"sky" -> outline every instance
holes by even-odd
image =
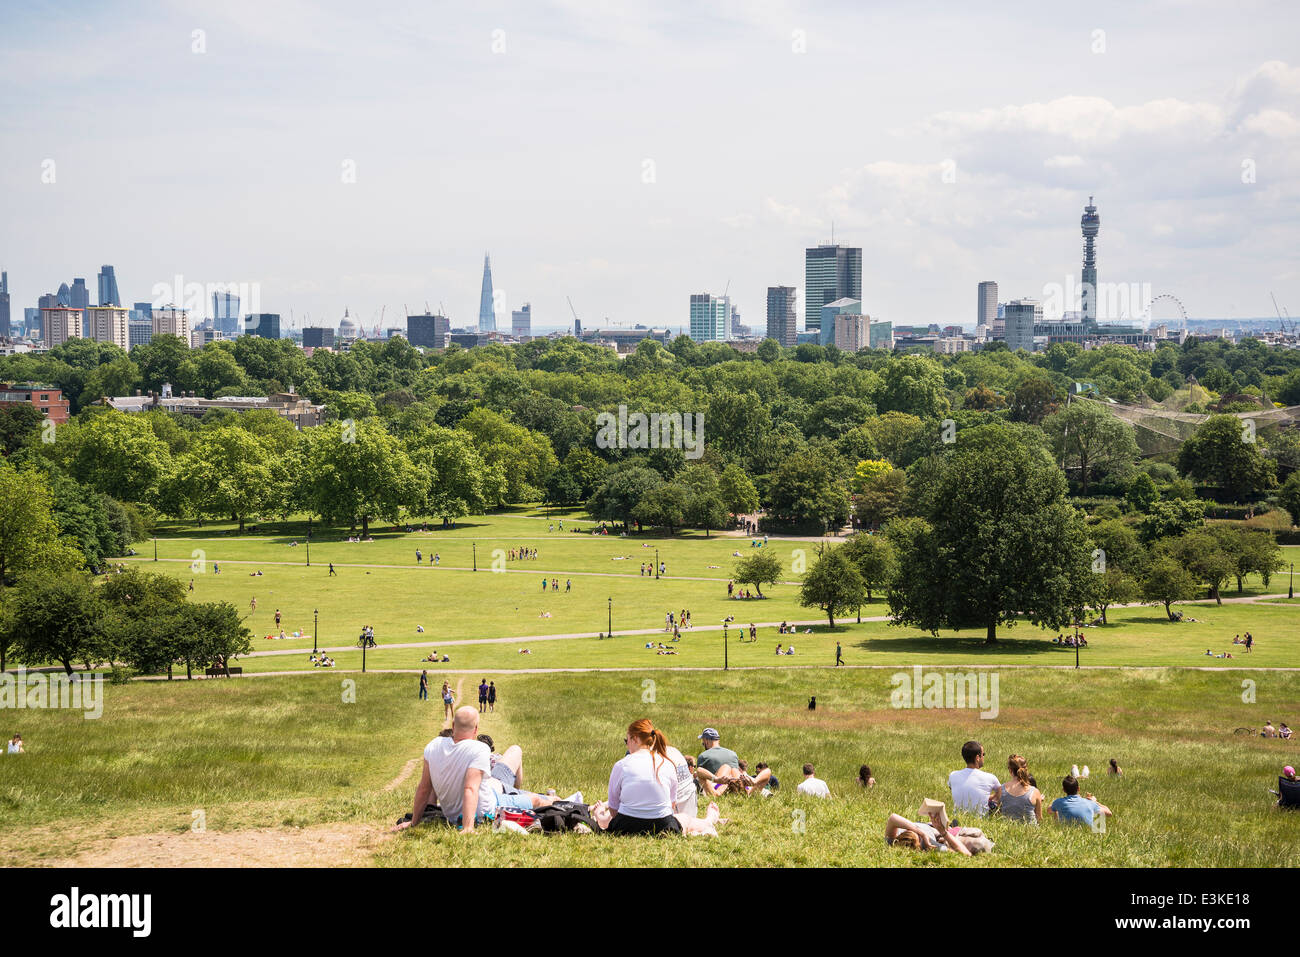
[[[1133,290],[1136,312],[1150,296],[1175,295],[1193,318],[1272,316],[1271,297],[1300,317],[1300,4],[1161,0],[1143,4],[742,2],[725,0],[334,3],[297,0],[5,4],[0,14],[0,264],[9,273],[14,315],[77,275],[94,291],[100,264],[115,265],[123,302],[182,299],[167,289],[238,283],[287,325],[336,325],[346,310],[368,329],[429,308],[471,327],[477,319],[484,252],[491,253],[500,325],[509,328],[508,311],[531,301],[534,329],[572,326],[569,298],[584,325],[686,326],[691,293],[729,293],[744,321],[763,331],[768,285],[803,286],[803,249],[831,239],[863,248],[863,312],[900,324],[973,324],[978,281],[997,280],[1001,299],[1048,298],[1077,284],[1083,249],[1078,220],[1090,194],[1099,208],[1098,280]],[[1157,322],[1177,315],[1165,299],[1149,311]]]

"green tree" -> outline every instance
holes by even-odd
[[[1278,500],[1282,507],[1289,513],[1291,526],[1300,525],[1300,470],[1291,474],[1281,488],[1278,494]]]
[[[104,645],[106,610],[89,576],[76,571],[52,576],[27,571],[5,597],[3,631],[18,660],[32,667],[56,661],[71,675],[74,661],[85,661]]]
[[[193,514],[215,518],[231,517],[238,521],[240,534],[244,531],[247,519],[271,511],[282,498],[280,485],[288,479],[279,465],[280,459],[250,432],[233,426],[204,431],[177,461],[168,502],[174,514]]]
[[[963,432],[963,440],[930,462],[912,489],[919,520],[894,520],[890,536],[898,550],[898,563],[904,570],[888,593],[891,615],[896,623],[917,625],[935,634],[941,628],[984,627],[988,644],[996,641],[997,626],[1024,616],[1035,624],[1058,627],[1071,619],[1071,601],[1089,570],[1091,547],[1079,512],[1066,501],[1065,480],[1048,455],[1012,427],[992,424]]]
[[[1221,538],[1208,528],[1198,528],[1187,532],[1178,538],[1161,541],[1156,550],[1174,558],[1196,578],[1208,586],[1210,595],[1218,605],[1222,603],[1220,591],[1224,583],[1232,576],[1235,565],[1232,555]]]
[[[736,561],[732,577],[742,584],[753,585],[759,597],[764,598],[761,589],[763,584],[775,585],[781,581],[782,565],[777,555],[766,548],[762,548]]]
[[[827,613],[829,628],[834,629],[836,616],[852,608],[860,607],[866,595],[866,585],[857,567],[842,547],[827,545],[806,575],[800,589],[800,604],[806,607],[816,607]]]
[[[1125,496],[1128,503],[1135,511],[1145,514],[1149,511],[1152,505],[1159,500],[1160,494],[1153,478],[1145,472],[1139,472],[1134,477],[1130,484]]]
[[[897,554],[893,544],[884,536],[859,533],[848,538],[843,546],[848,556],[858,569],[867,590],[867,603],[873,600],[872,590],[886,590],[899,573]]]
[[[251,633],[243,624],[234,606],[227,602],[211,603],[192,603],[184,605],[181,613],[182,625],[177,648],[178,656],[186,665],[187,679],[191,679],[194,667],[228,667],[231,659],[251,651]]]
[[[1113,605],[1124,605],[1137,601],[1140,593],[1139,583],[1133,576],[1116,566],[1108,565],[1104,571],[1092,577],[1091,606],[1099,612],[1103,626],[1108,623],[1106,610]]]
[[[631,515],[641,525],[666,527],[670,534],[684,522],[688,500],[688,493],[683,487],[674,482],[663,482],[647,489],[633,509]]]
[[[1271,488],[1277,483],[1275,463],[1263,455],[1248,422],[1231,415],[1216,415],[1207,420],[1179,450],[1178,465],[1181,472],[1201,482],[1218,487],[1235,498],[1246,497]]]
[[[1131,428],[1098,403],[1080,399],[1046,418],[1042,427],[1049,437],[1057,461],[1064,461],[1066,469],[1078,469],[1082,494],[1087,495],[1094,474],[1121,471],[1133,464],[1140,454]]]
[[[625,528],[629,525],[633,511],[646,493],[664,481],[657,471],[633,464],[621,464],[610,469],[601,485],[588,502],[587,510],[594,518],[614,522],[621,522]]]
[[[346,521],[353,527],[360,523],[363,536],[369,534],[369,522],[376,518],[397,523],[404,510],[417,510],[424,500],[425,487],[423,477],[398,440],[375,423],[334,423],[317,427],[311,434],[305,463],[306,469],[300,480],[307,490],[303,497],[309,508],[329,521]]]
[[[747,514],[756,511],[760,505],[758,492],[746,473],[740,466],[733,463],[724,468],[719,478],[719,492],[726,507],[732,515]]]
[[[780,463],[772,476],[768,492],[770,513],[778,519],[796,523],[817,522],[823,528],[838,528],[847,522],[849,515],[849,503],[847,485],[839,472],[838,461],[832,454],[819,450],[807,450],[791,456]]]
[[[1146,545],[1158,540],[1178,536],[1193,528],[1204,525],[1205,502],[1197,499],[1169,498],[1152,504],[1147,514],[1138,525],[1139,538]]]
[[[1141,600],[1148,604],[1163,605],[1169,619],[1174,620],[1172,605],[1177,602],[1190,601],[1197,597],[1196,579],[1178,560],[1167,554],[1162,554],[1155,557],[1143,571],[1139,584]]]

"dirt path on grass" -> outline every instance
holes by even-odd
[[[299,828],[262,828],[228,831],[178,832],[172,831],[130,835],[98,841],[70,858],[41,861],[42,865],[57,867],[335,867],[368,866],[372,852],[387,838],[386,830],[373,825],[339,823]]]
[[[399,774],[382,789],[386,792],[391,792],[397,788],[411,776],[421,758],[412,758],[406,762]]]

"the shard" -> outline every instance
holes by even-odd
[[[478,326],[480,332],[490,332],[496,330],[493,289],[490,262],[490,257],[485,253]]]

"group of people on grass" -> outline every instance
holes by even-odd
[[[1288,739],[1292,736],[1292,731],[1285,722],[1281,722],[1279,726],[1275,728],[1272,724],[1270,719],[1266,719],[1264,727],[1261,732],[1261,737]]]
[[[536,560],[538,556],[538,548],[520,547],[508,549],[508,560],[512,561],[523,560]]]
[[[1061,645],[1067,647],[1076,647],[1083,648],[1088,646],[1088,642],[1085,636],[1081,634],[1075,635],[1065,635],[1059,634],[1052,640],[1054,644]]]
[[[336,665],[336,661],[323,652],[313,652],[309,657],[309,661],[316,667],[332,667]]]
[[[438,552],[434,552],[430,558],[429,567],[437,567],[440,563],[440,555]],[[415,549],[416,560],[418,565],[423,563],[423,554],[420,548]]]
[[[698,736],[703,750],[694,758],[680,752],[648,718],[631,722],[624,736],[625,753],[611,767],[606,800],[587,804],[580,792],[561,800],[552,789],[544,794],[524,789],[523,750],[516,744],[497,755],[492,738],[478,732],[480,711],[467,705],[450,713],[454,695],[446,682],[442,692],[452,724],[425,747],[422,773],[410,818],[396,825],[398,830],[426,820],[444,821],[471,833],[482,824],[517,827],[558,802],[582,819],[573,829],[621,835],[715,834],[724,823],[714,797],[725,794],[770,796],[780,785],[767,762],[758,762],[751,773],[747,761],[721,743],[719,732],[710,726]],[[947,777],[953,813],[978,819],[993,815],[1035,826],[1047,815],[1063,824],[1087,826],[1098,832],[1113,812],[1089,793],[1080,793],[1080,773],[1075,767],[1061,782],[1062,795],[1047,805],[1024,756],[1013,754],[1007,760],[1005,782],[984,769],[985,749],[974,739],[961,746],[964,766]],[[954,852],[966,856],[993,850],[994,844],[980,828],[949,818],[946,803],[926,798],[914,820],[892,813],[885,824],[885,841],[892,846],[917,850]],[[830,787],[807,762],[797,793],[830,800]],[[877,785],[870,766],[862,765],[855,780],[863,790]],[[480,685],[480,702],[492,707],[492,685]],[[1109,760],[1109,775],[1123,775],[1116,759]],[[705,815],[699,816],[699,796],[710,798]]]

